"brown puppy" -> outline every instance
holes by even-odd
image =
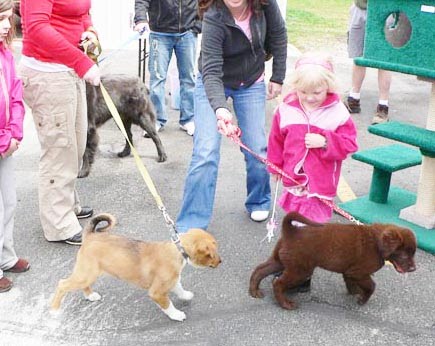
[[[83,231],[83,243],[77,255],[77,260],[73,272],[70,277],[59,281],[51,306],[55,311],[59,308],[63,297],[68,291],[82,289],[87,299],[94,301],[102,298],[99,294],[92,291],[91,286],[101,274],[106,273],[136,285],[147,290],[152,300],[158,304],[165,314],[174,320],[181,321],[186,318],[185,313],[175,308],[169,298],[169,292],[173,292],[181,299],[190,301],[193,297],[193,293],[183,289],[181,282],[181,272],[186,263],[190,264],[196,267],[208,267],[215,268],[222,262],[217,252],[217,243],[213,236],[201,229],[192,229],[185,233],[180,235],[181,243],[188,256],[186,261],[174,243],[170,242],[144,242],[109,233],[107,232],[113,228],[116,221],[111,214],[99,214],[90,221]],[[96,229],[97,224],[105,220],[109,225]]]
[[[252,297],[260,298],[264,296],[259,287],[261,280],[270,274],[282,272],[280,276],[273,281],[274,294],[280,306],[286,309],[294,309],[296,304],[285,297],[285,290],[300,285],[310,278],[315,268],[319,267],[333,272],[342,273],[348,292],[353,295],[358,295],[358,304],[366,303],[374,291],[375,284],[370,275],[382,268],[386,260],[392,262],[396,270],[400,273],[411,272],[415,270],[414,255],[416,251],[416,240],[414,234],[408,229],[389,224],[381,224],[363,225],[330,223],[326,224],[315,223],[295,212],[290,212],[284,219],[282,225],[282,234],[276,245],[272,255],[267,261],[259,265],[251,275],[249,292]],[[304,223],[305,227],[297,227],[292,225],[292,221]]]

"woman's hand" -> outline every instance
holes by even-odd
[[[270,81],[268,85],[267,96],[267,100],[269,100],[275,98],[281,94],[282,89],[282,85],[274,82]]]
[[[100,83],[100,79],[101,75],[100,70],[97,65],[93,65],[86,73],[83,78],[85,81],[95,86],[98,86]]]
[[[307,133],[305,136],[305,142],[306,148],[325,148],[326,146],[326,138],[322,135],[314,133]]]
[[[219,133],[226,136],[231,136],[235,134],[237,134],[238,130],[237,126],[236,126],[232,123],[232,119],[233,117],[231,113],[228,109],[224,108],[218,108],[215,113],[217,118],[217,125]]]
[[[98,40],[98,38],[94,31],[84,31],[81,35],[81,42],[85,41],[86,40]]]
[[[137,23],[134,27],[134,31],[136,31],[142,34],[150,31],[149,24],[146,22],[139,22],[141,23]]]

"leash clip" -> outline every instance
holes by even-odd
[[[180,242],[180,238],[178,234],[179,233],[174,233],[171,235],[171,239],[174,244],[179,244]]]
[[[168,226],[172,226],[175,230],[174,224],[175,225],[174,221],[172,220],[167,211],[165,207],[164,206],[160,206],[159,208],[162,213],[165,220]]]

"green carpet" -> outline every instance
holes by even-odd
[[[401,209],[402,209],[415,204],[416,200],[415,194],[403,189],[395,187],[391,187],[389,194],[387,204],[382,204],[376,203],[369,200],[367,195],[344,203],[339,204],[339,206],[360,221],[364,223],[390,223],[399,225],[411,229],[415,234],[417,239],[418,247],[432,254],[435,254],[435,229],[429,230],[401,219],[398,217]]]

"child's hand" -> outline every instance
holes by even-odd
[[[305,142],[306,148],[321,148],[326,147],[326,138],[323,136],[319,134],[313,133],[307,133],[305,136]]]
[[[276,174],[271,174],[272,179],[276,182],[280,180],[281,178],[281,174],[278,174],[274,173]]]
[[[20,142],[13,138],[12,138],[10,142],[9,149],[8,147],[7,151],[1,154],[2,157],[5,158],[10,156],[18,149]]]

